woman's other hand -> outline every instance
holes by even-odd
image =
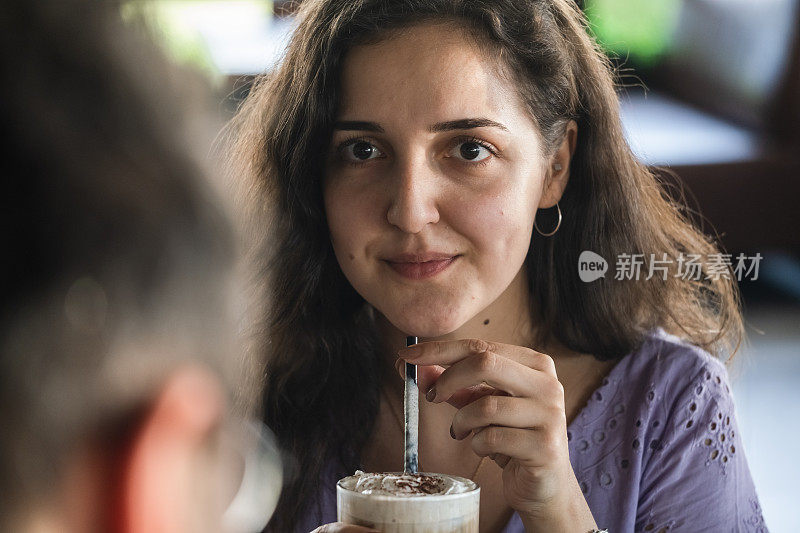
[[[361,526],[346,524],[340,522],[336,522],[323,525],[315,529],[310,533],[380,533],[378,530]]]
[[[471,437],[471,448],[480,457],[489,456],[503,469],[502,478],[506,502],[519,513],[528,531],[588,531],[597,527],[573,472],[569,457],[563,387],[557,378],[554,362],[548,355],[523,347],[474,339],[424,342],[398,351],[400,359],[420,366],[418,383],[427,400],[436,403],[447,402],[457,408],[450,431],[453,438],[459,440]]]

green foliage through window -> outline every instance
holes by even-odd
[[[624,58],[629,56],[637,63],[645,66],[652,65],[669,50],[681,8],[682,0],[585,0],[585,11],[599,44],[610,54]]]

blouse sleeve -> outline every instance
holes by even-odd
[[[717,360],[709,358],[688,382],[682,380],[684,385],[666,403],[665,428],[661,440],[648,443],[653,452],[643,466],[636,520],[636,531],[660,533],[673,531],[710,532],[767,532],[742,445],[736,419],[733,399],[725,367]]]

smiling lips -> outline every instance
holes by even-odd
[[[416,254],[399,254],[385,261],[395,271],[404,277],[417,280],[430,278],[438,274],[446,269],[459,257],[448,254],[430,252]]]

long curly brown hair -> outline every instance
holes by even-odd
[[[298,15],[298,25],[280,66],[258,79],[228,131],[230,160],[251,215],[250,221],[261,244],[253,251],[262,313],[256,347],[265,362],[263,415],[291,456],[293,470],[269,529],[292,531],[315,492],[325,465],[332,460],[343,472],[352,472],[373,426],[379,403],[379,344],[369,304],[347,283],[332,250],[321,193],[324,164],[336,116],[342,63],[350,47],[383,40],[393,31],[426,21],[449,21],[469,30],[504,63],[535,120],[549,155],[560,145],[569,120],[578,122],[578,137],[569,181],[559,204],[565,216],[558,233],[531,246],[526,261],[533,319],[539,326],[540,342],[552,335],[569,348],[605,360],[619,358],[637,347],[649,330],[660,327],[720,356],[734,352],[744,336],[738,288],[731,277],[710,275],[704,263],[698,280],[676,274],[679,255],[720,253],[715,240],[699,231],[681,202],[674,200],[653,172],[636,159],[624,137],[619,112],[616,72],[590,35],[582,11],[570,0],[320,0],[304,2]],[[668,275],[637,281],[605,278],[586,284],[575,274],[580,252],[588,249],[609,260],[623,254],[643,254],[645,273],[651,258],[671,260]]]

